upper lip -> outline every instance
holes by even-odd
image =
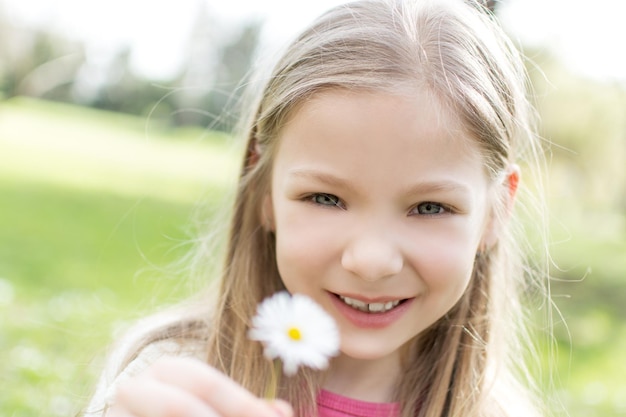
[[[368,304],[377,303],[384,303],[396,301],[400,300],[404,300],[412,297],[400,296],[385,296],[369,297],[362,295],[351,293],[332,293],[332,294],[357,300]]]

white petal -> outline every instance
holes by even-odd
[[[285,292],[281,292],[263,301],[257,309],[257,314],[252,320],[252,327],[247,335],[250,339],[260,341],[264,346],[264,355],[272,359],[280,357],[282,361],[285,374],[294,375],[300,365],[305,365],[318,369],[324,369],[328,364],[328,358],[337,354],[339,350],[339,333],[335,323],[331,316],[312,300],[306,296],[298,294],[291,296]],[[294,327],[300,331],[302,338],[296,342],[288,336],[288,330]]]

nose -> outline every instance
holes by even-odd
[[[403,267],[403,257],[400,249],[394,241],[387,236],[373,235],[362,236],[353,240],[344,250],[341,261],[343,268],[355,274],[364,280],[373,282],[399,273]]]

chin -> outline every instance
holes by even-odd
[[[401,347],[377,346],[370,343],[357,346],[352,345],[340,347],[342,355],[357,360],[372,361],[388,359],[399,354]]]

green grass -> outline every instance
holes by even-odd
[[[198,201],[203,202],[202,213],[213,213],[224,208],[236,164],[233,146],[222,136],[193,131],[146,134],[138,120],[66,106],[26,100],[18,100],[0,104],[0,243],[0,415],[17,417],[74,415],[85,403],[115,329],[163,304],[172,303],[186,295],[191,289],[170,266],[188,250],[194,233]]]
[[[147,124],[140,119],[60,105],[21,99],[0,103],[0,318],[0,416],[20,417],[73,415],[86,403],[107,348],[119,328],[161,305],[174,302],[192,291],[172,264],[190,248],[189,239],[195,236],[197,209],[206,217],[226,207],[237,164],[237,148],[224,137],[205,132],[169,130]],[[554,247],[554,255],[562,270],[555,275],[571,282],[554,284],[554,293],[568,325],[556,323],[556,334],[560,349],[557,359],[557,398],[564,403],[572,417],[626,416],[626,385],[623,371],[626,367],[626,308],[624,302],[626,266],[623,217],[614,213],[593,213],[581,211],[587,221],[560,215],[559,220],[567,225],[569,239]],[[582,282],[575,282],[584,276],[589,268],[591,272]]]
[[[0,220],[0,238],[3,242],[0,254],[0,306],[4,318],[0,340],[0,371],[3,376],[3,388],[0,392],[0,414],[20,416],[53,415],[67,415],[79,405],[94,374],[90,365],[110,342],[112,333],[121,320],[128,320],[152,308],[154,303],[172,302],[183,295],[186,287],[179,285],[166,267],[180,253],[175,248],[188,237],[180,227],[190,222],[190,205],[147,199],[135,199],[97,193],[80,192],[16,181],[0,181],[0,187],[5,213],[12,213]]]

